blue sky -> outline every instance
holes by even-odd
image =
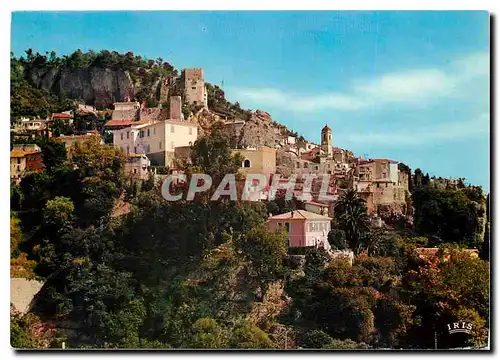
[[[275,120],[302,134],[310,141],[319,142],[320,129],[327,123],[332,128],[334,145],[351,150],[359,156],[389,158],[404,162],[414,169],[419,167],[433,176],[466,177],[468,182],[482,186],[488,192],[490,175],[489,72],[489,14],[485,12],[254,12],[171,12],[19,12],[12,15],[12,51],[19,56],[29,47],[41,52],[54,50],[59,54],[69,53],[77,49],[129,51],[154,59],[161,57],[179,69],[186,67],[204,67],[206,81],[220,85],[223,80],[227,99],[240,102],[242,107],[269,111]]]

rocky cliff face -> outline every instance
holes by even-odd
[[[274,125],[269,114],[260,110],[258,110],[252,114],[250,119],[246,121],[239,134],[238,145],[243,146],[255,147],[262,146],[275,147],[276,143],[282,138]]]
[[[190,121],[196,121],[199,125],[199,135],[208,134],[211,126],[216,122],[224,121],[228,135],[233,136],[234,144],[239,147],[257,147],[262,146],[275,147],[275,145],[281,138],[279,130],[272,121],[271,116],[266,112],[259,110],[252,113],[249,119],[234,119],[234,121],[228,121],[224,118],[207,109],[202,109],[196,114],[190,117]]]
[[[68,69],[64,68],[34,69],[31,73],[31,80],[35,86],[57,94],[63,94],[67,97],[80,100],[99,109],[110,107],[113,102],[125,101],[125,99],[135,99],[139,92],[150,94],[155,97],[158,92],[157,89],[160,83],[161,79],[159,78],[147,84],[143,84],[139,78],[135,83],[131,78],[128,72],[120,69],[96,68],[90,67],[91,68],[73,69]]]

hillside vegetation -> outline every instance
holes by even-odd
[[[333,249],[353,249],[356,254],[353,265],[332,259],[321,249],[306,249],[304,257],[287,254],[286,234],[269,232],[265,227],[268,213],[278,214],[302,207],[299,201],[280,198],[270,202],[209,201],[211,193],[198,196],[192,201],[166,202],[153,182],[135,183],[123,175],[123,153],[94,139],[71,148],[72,158],[66,161],[65,148],[49,141],[41,146],[49,148],[46,171],[26,176],[11,193],[13,239],[11,257],[17,272],[22,267],[46,283],[35,299],[33,311],[27,318],[13,313],[11,327],[12,344],[19,347],[58,347],[63,339],[71,348],[210,348],[279,349],[314,348],[337,349],[398,348],[433,348],[435,331],[441,348],[464,346],[484,346],[488,337],[489,301],[489,263],[461,251],[459,243],[470,245],[469,225],[463,225],[464,218],[453,215],[465,207],[454,200],[456,191],[475,199],[477,193],[466,188],[459,190],[444,190],[433,207],[446,227],[433,227],[434,215],[427,219],[425,210],[417,216],[419,224],[416,230],[395,227],[373,228],[367,220],[365,203],[353,191],[343,195],[335,211],[335,227],[329,236]],[[229,139],[216,127],[209,136],[202,137],[193,145],[192,164],[183,168],[187,175],[202,172],[220,180],[227,173],[233,173],[240,167],[241,157],[231,155]],[[459,320],[472,321],[474,330],[470,337],[449,337],[445,324]],[[413,248],[429,246],[440,235],[440,249],[437,255],[424,260],[415,256]],[[124,199],[132,204],[129,212],[114,216],[114,208]],[[413,192],[433,192],[432,184],[416,184]],[[33,327],[58,330],[35,336]],[[427,200],[417,200],[417,209],[432,206]],[[456,203],[456,211],[445,210]]]

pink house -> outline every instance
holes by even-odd
[[[275,231],[284,228],[288,231],[288,239],[290,247],[322,246],[329,251],[330,247],[328,240],[328,234],[331,228],[331,222],[332,218],[303,210],[296,210],[290,212],[274,216],[270,216],[268,219],[268,229],[271,231]]]

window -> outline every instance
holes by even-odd
[[[135,174],[137,173],[137,169],[134,168],[133,171],[134,175]]]
[[[285,225],[285,227],[287,232],[290,232],[290,223],[286,222]]]
[[[137,153],[137,148],[138,147],[134,146],[134,153]]]
[[[282,223],[277,223],[279,229],[283,228],[282,227]]]
[[[171,133],[175,133],[175,129],[174,125],[171,125]]]
[[[192,90],[196,90],[196,87],[192,87]]]
[[[156,132],[156,128],[153,128],[153,133],[155,136]]]
[[[20,164],[21,163],[21,159],[19,158],[17,158],[17,163]]]
[[[379,185],[381,184],[377,183],[377,188],[381,187]]]
[[[320,168],[317,166],[315,166],[315,170],[318,170]]]
[[[300,168],[300,162],[297,162],[296,167],[299,168]]]
[[[142,129],[140,132],[140,138],[143,138],[144,136],[144,132]]]
[[[128,130],[127,133],[127,139],[129,139],[130,132]]]
[[[120,133],[121,137],[120,135],[122,141],[123,139],[123,133]]]
[[[147,129],[147,136],[150,137],[150,129]]]
[[[243,164],[243,167],[248,168],[251,166],[250,160],[246,159]]]
[[[150,153],[150,146],[148,143],[147,148],[147,152]]]
[[[159,144],[159,148],[161,151],[162,147],[162,143],[160,140]]]
[[[304,163],[304,168],[308,168],[308,164],[306,163]]]
[[[192,135],[192,129],[190,126],[189,131],[189,135]]]
[[[129,145],[127,145],[127,155],[129,153],[129,149],[130,149]]]

